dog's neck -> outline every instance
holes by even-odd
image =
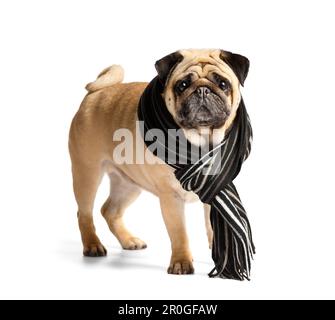
[[[220,130],[216,129],[206,128],[200,128],[196,129],[193,129],[183,130],[185,136],[190,143],[197,146],[202,147],[210,145],[211,146],[215,146],[222,142],[225,136],[225,131]]]

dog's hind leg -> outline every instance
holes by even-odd
[[[93,207],[96,193],[102,177],[102,171],[100,166],[95,167],[84,165],[76,161],[72,161],[73,185],[75,195],[78,206],[78,221],[84,249],[83,251],[83,255],[93,257],[104,256],[108,253],[105,248],[101,243],[95,231],[93,220]]]
[[[102,207],[101,212],[107,223],[111,231],[119,241],[123,249],[132,250],[143,249],[147,246],[145,242],[131,234],[125,226],[123,219],[123,215],[127,207],[139,196],[141,189],[128,178],[120,172],[113,171],[113,172],[109,174],[110,180],[110,195]]]

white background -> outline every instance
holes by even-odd
[[[334,165],[335,161],[334,140],[335,107],[334,102],[334,33],[335,27],[333,1],[114,1],[31,1],[1,1],[0,8],[1,57],[0,62],[0,140],[1,144],[0,171],[1,206],[0,235],[0,298],[94,298],[127,299],[167,298],[184,299],[335,298],[335,256]],[[200,203],[187,206],[187,219],[196,272],[194,276],[171,276],[166,274],[170,253],[169,243],[156,198],[144,193],[129,209],[125,219],[129,228],[148,243],[148,249],[138,252],[123,252],[98,212],[107,195],[107,180],[103,182],[96,201],[95,217],[98,234],[109,251],[108,258],[86,259],[81,256],[82,249],[76,218],[76,206],[73,195],[67,141],[70,122],[85,93],[84,87],[105,67],[114,63],[122,64],[126,72],[126,81],[149,81],[155,76],[154,61],[179,48],[196,48],[221,48],[247,55],[252,65],[242,93],[254,127],[254,143],[251,156],[245,164],[236,184],[250,217],[257,251],[252,269],[252,281],[244,282],[208,278],[206,274],[212,267]]]

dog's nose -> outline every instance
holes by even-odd
[[[208,87],[198,87],[196,91],[197,95],[202,98],[206,97],[211,91]]]

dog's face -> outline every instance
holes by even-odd
[[[249,64],[248,59],[240,55],[221,50],[182,50],[171,54],[157,61],[155,65],[160,79],[164,84],[163,98],[169,111],[178,125],[183,129],[186,136],[192,143],[199,144],[205,143],[201,138],[205,135],[211,139],[211,142],[215,144],[223,140],[225,132],[233,122],[241,98],[240,91],[240,84],[243,84],[248,72]]]

